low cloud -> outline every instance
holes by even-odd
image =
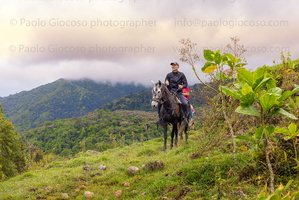
[[[62,78],[89,78],[99,81],[122,81],[149,84],[149,80],[163,80],[170,70],[169,63],[173,61],[180,62],[179,50],[181,46],[179,42],[182,38],[189,38],[197,44],[197,53],[201,55],[201,61],[196,65],[199,71],[204,62],[202,54],[204,48],[225,51],[231,37],[238,36],[242,45],[248,50],[244,55],[251,69],[265,64],[271,65],[274,60],[279,60],[281,51],[286,53],[290,51],[293,56],[298,55],[298,44],[295,42],[298,34],[297,26],[299,14],[294,9],[299,3],[293,0],[281,1],[263,0],[257,1],[247,0],[225,1],[219,0],[185,1],[130,0],[117,1],[109,0],[85,0],[72,2],[65,0],[44,1],[40,0],[29,0],[23,3],[16,0],[7,2],[5,10],[0,8],[3,16],[0,20],[0,26],[3,31],[0,41],[3,45],[0,49],[1,90],[0,96],[4,96],[35,87]],[[184,72],[191,84],[198,82],[191,68],[185,63],[181,63],[180,70]],[[205,74],[200,73],[201,78],[206,79]],[[265,6],[270,12],[264,12]],[[5,82],[10,84],[4,88]],[[32,12],[33,7],[36,12]]]

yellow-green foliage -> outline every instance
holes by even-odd
[[[3,112],[2,106],[0,104],[0,181],[9,177],[11,177],[15,175],[19,172],[20,172],[24,171],[25,165],[25,161],[22,144],[18,134],[14,131],[14,127],[10,121],[7,121],[6,117]]]

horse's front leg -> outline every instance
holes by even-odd
[[[185,144],[188,145],[188,126],[186,126],[185,131]]]
[[[175,146],[179,145],[178,144],[178,128],[176,124],[174,127],[174,132],[175,142]]]
[[[167,151],[166,150],[167,146],[166,148],[167,142],[167,125],[163,125],[164,135],[164,144],[163,151]]]
[[[174,148],[173,147],[173,143],[174,133],[174,128],[173,126],[171,133],[171,140],[170,149]]]

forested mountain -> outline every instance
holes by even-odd
[[[152,111],[151,104],[150,106],[152,95],[151,90],[142,90],[142,91],[132,94],[127,95],[102,106],[101,108],[105,109],[103,110],[108,110],[113,111],[121,109],[126,110],[135,110]]]
[[[90,149],[94,150],[101,151],[118,146],[130,144],[137,141],[144,141],[158,137],[162,135],[157,129],[155,123],[157,117],[155,113],[140,111],[132,111],[120,110],[111,112],[107,112],[101,109],[90,113],[86,116],[60,120],[44,123],[43,125],[25,132],[21,133],[21,137],[27,143],[37,147],[45,151],[65,156],[77,154],[76,153]]]
[[[24,131],[34,127],[46,121],[52,121],[56,119],[61,119],[73,117],[82,116],[99,108],[103,105],[128,94],[147,89],[146,87],[140,85],[130,84],[123,84],[119,83],[114,85],[103,83],[98,83],[87,79],[74,81],[62,79],[57,80],[57,81],[41,86],[29,91],[25,91],[6,97],[0,99],[0,105],[3,106],[5,115],[11,120],[18,131]]]

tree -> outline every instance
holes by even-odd
[[[219,87],[225,85],[229,82],[234,82],[237,70],[242,69],[247,63],[243,62],[243,58],[235,57],[240,55],[245,52],[242,46],[233,50],[234,55],[229,53],[221,54],[220,50],[214,52],[205,48],[204,53],[204,57],[206,61],[203,67],[201,68],[202,72],[209,74],[212,84],[204,83],[199,76],[195,67],[195,63],[199,60],[199,55],[195,51],[196,47],[196,43],[192,43],[189,39],[183,39],[179,42],[184,46],[180,49],[181,61],[188,63],[192,68],[198,80],[208,88],[213,90],[219,97],[221,101],[222,112],[225,120],[229,128],[232,137],[235,166],[237,166],[236,145],[235,139],[235,135],[230,118],[228,117],[227,104],[226,100],[224,96]],[[238,38],[231,38],[234,42],[234,47],[238,46]],[[231,45],[228,45],[229,49],[232,48]],[[237,52],[242,51],[241,54]]]
[[[276,86],[276,80],[267,72],[265,67],[261,67],[256,70],[257,71],[251,72],[245,69],[238,70],[237,78],[237,82],[234,84],[235,88],[224,86],[220,86],[221,90],[225,95],[229,95],[240,101],[239,105],[235,111],[242,114],[251,115],[259,117],[259,125],[255,133],[252,138],[248,138],[245,136],[237,136],[237,138],[249,141],[253,141],[264,153],[270,178],[270,190],[272,194],[274,191],[274,174],[272,165],[270,160],[271,148],[271,144],[273,140],[273,134],[275,130],[275,127],[269,123],[270,119],[276,114],[280,114],[291,119],[298,119],[286,109],[286,100],[299,91],[299,86],[295,84],[295,88],[291,91],[284,91],[280,88]],[[295,127],[290,127],[290,129],[295,129]]]
[[[0,104],[0,180],[2,180],[15,175],[24,171],[25,167],[25,158],[24,149],[23,145],[19,136],[14,129],[14,128],[11,122],[7,120],[5,115],[4,115],[2,106]]]

